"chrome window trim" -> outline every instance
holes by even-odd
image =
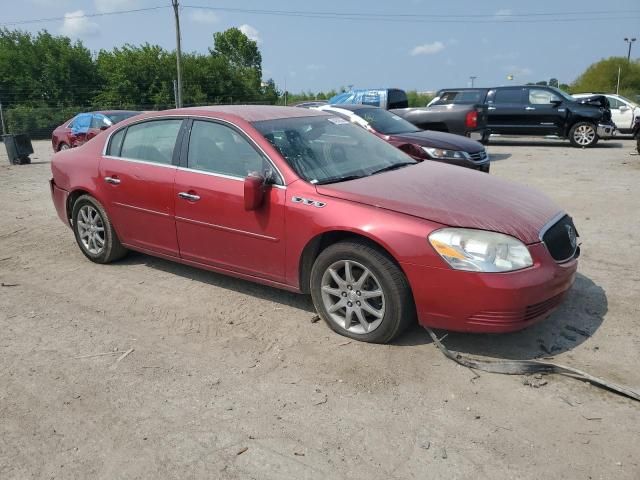
[[[233,123],[227,120],[219,118],[200,115],[178,114],[169,114],[156,117],[145,118],[129,123],[118,128],[109,133],[105,142],[102,153],[103,157],[118,159],[122,159],[124,157],[116,157],[108,155],[106,153],[112,137],[116,132],[137,124],[149,121],[177,118],[181,118],[185,120],[194,119],[202,119],[226,124],[238,130],[258,149],[279,175],[283,185],[277,185],[273,184],[274,187],[286,187],[285,177],[272,159],[265,151],[244,129]],[[189,170],[196,170],[186,167],[180,167]],[[198,172],[205,173],[209,173],[198,170]],[[133,159],[125,159],[130,162]],[[236,178],[243,178],[241,177],[233,177]],[[152,164],[153,162],[148,162]]]
[[[149,161],[146,160],[134,159],[126,157],[118,157],[107,155],[103,155],[103,158],[106,158],[114,160],[118,160],[127,162],[143,164],[168,168],[176,169],[178,167],[175,165]]]
[[[200,174],[222,178],[235,181],[244,182],[246,177],[242,177],[213,172],[197,169],[179,166],[175,168],[180,171],[195,173]],[[270,187],[286,190],[287,189],[286,185],[269,184]]]

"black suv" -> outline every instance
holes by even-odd
[[[491,134],[541,136],[553,135],[569,139],[572,145],[578,147],[590,147],[595,145],[599,139],[613,137],[616,133],[616,127],[611,118],[611,113],[608,100],[603,95],[596,95],[578,100],[555,87],[528,85],[526,86],[509,86],[486,89],[447,89],[439,91],[432,104],[444,102],[456,103],[456,98],[473,96],[474,100],[488,105],[488,127]]]

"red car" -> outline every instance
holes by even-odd
[[[458,331],[501,332],[519,330],[544,317],[559,303],[575,279],[579,250],[576,230],[569,215],[540,192],[478,172],[436,162],[419,162],[379,138],[341,118],[317,111],[288,107],[256,106],[220,106],[182,109],[144,114],[109,129],[79,148],[57,153],[52,162],[51,194],[60,219],[72,228],[79,248],[89,260],[104,264],[121,258],[130,249],[292,291],[310,293],[320,315],[334,331],[365,342],[389,342],[417,318],[422,325]]]
[[[126,119],[139,114],[141,112],[135,111],[113,110],[115,111],[104,111],[84,113],[79,114],[74,117],[55,129],[52,134],[52,145],[54,152],[78,146],[89,140],[102,131],[119,122]]]

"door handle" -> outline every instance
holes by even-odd
[[[496,110],[496,107],[490,106],[489,105],[488,110],[493,111],[491,110]]]
[[[108,176],[104,178],[104,179],[106,183],[117,185],[121,183],[121,181],[119,178],[115,177]]]
[[[526,109],[524,110],[530,110],[528,111],[535,110],[535,107],[528,106],[524,108]]]
[[[195,194],[191,194],[186,192],[179,192],[178,195],[180,198],[185,199],[191,201],[196,201],[200,200],[200,196]]]

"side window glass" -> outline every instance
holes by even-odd
[[[111,124],[104,115],[98,114],[92,116],[91,124],[91,128],[94,129],[99,129],[103,127],[109,127]]]
[[[554,93],[547,90],[539,89],[529,89],[529,103],[532,104],[540,104],[538,105],[550,104],[555,101],[560,101],[561,99],[556,95]]]
[[[168,165],[172,163],[173,154],[176,142],[182,123],[182,119],[173,119],[169,120],[154,120],[129,126],[126,131],[126,135],[122,144],[120,157],[141,160]]]
[[[90,114],[80,114],[74,119],[72,128],[75,132],[84,133],[89,129],[91,121],[92,115]]]
[[[212,122],[195,120],[192,126],[189,143],[187,164],[189,168],[226,175],[243,178],[252,173],[271,176],[275,184],[282,184],[280,180],[275,178],[278,173],[266,171],[271,169],[270,163],[259,154],[246,139],[227,126]]]
[[[521,104],[523,101],[523,91],[520,89],[500,89],[495,92],[494,99],[494,104]]]
[[[112,135],[110,141],[106,154],[110,156],[120,156],[120,151],[126,128],[125,128],[118,131]]]
[[[75,124],[78,117],[78,115],[71,120],[67,126],[67,128],[72,129],[76,128],[75,127]]]
[[[614,98],[610,97],[608,97],[608,100],[610,104],[610,108],[619,109],[622,103],[618,100]]]

